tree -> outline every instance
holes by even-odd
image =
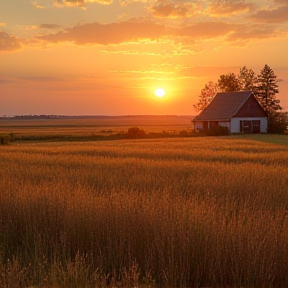
[[[198,103],[192,106],[197,110],[195,111],[203,111],[213,99],[219,90],[218,84],[213,82],[214,81],[209,81],[209,83],[204,85],[206,86],[201,90],[201,94],[198,97]]]
[[[261,71],[260,75],[258,75],[257,91],[255,93],[258,100],[261,104],[269,116],[273,113],[283,109],[282,108],[279,103],[280,103],[280,100],[276,99],[276,94],[279,93],[277,81],[277,76],[275,75],[273,70],[266,64],[262,70]]]
[[[240,89],[240,91],[251,91],[255,92],[256,91],[257,77],[253,70],[251,69],[249,69],[245,66],[244,66],[241,68],[240,69],[238,77]]]
[[[268,128],[268,132],[271,133],[284,133],[287,129],[288,131],[288,112],[273,112],[269,117]]]
[[[230,74],[222,75],[221,75],[219,80],[218,81],[218,85],[221,91],[224,92],[231,92],[240,91],[241,89],[240,81],[239,80],[237,75],[233,73],[228,73]]]
[[[227,92],[246,91],[252,91],[254,92],[256,88],[257,78],[257,77],[252,69],[249,69],[245,66],[243,66],[239,71],[238,75],[231,73],[225,75],[221,75],[218,81],[218,84],[222,92]]]

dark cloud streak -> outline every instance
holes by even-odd
[[[41,24],[40,23],[39,28],[44,29],[56,29],[62,27],[60,25],[56,24]]]

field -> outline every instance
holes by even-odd
[[[0,146],[0,287],[67,287],[71,288],[122,287],[288,287],[288,137],[284,135],[239,135],[223,137],[188,137],[103,141],[22,141]],[[141,122],[143,126],[136,124],[147,131],[185,129],[189,129],[188,123],[166,124],[153,122],[148,125]],[[8,133],[32,133],[36,123],[14,125],[1,122],[2,130]],[[99,126],[99,131],[109,126],[111,130],[128,128],[134,124],[118,125],[112,124]],[[72,132],[83,131],[80,124]],[[58,129],[68,129],[67,124],[61,126],[60,122]],[[42,125],[41,136],[49,125]]]
[[[131,127],[137,126],[146,131],[152,133],[161,133],[166,130],[169,133],[177,133],[182,130],[191,130],[191,124],[192,116],[147,116],[114,116],[112,117],[102,116],[87,118],[68,118],[40,119],[2,118],[0,121],[0,133],[14,133],[17,137],[41,139],[46,139],[59,137],[64,138],[71,137],[77,140],[81,139],[86,140],[96,135],[102,135],[106,136],[110,134],[125,133]]]

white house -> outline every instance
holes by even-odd
[[[268,123],[267,114],[261,105],[255,97],[252,91],[243,91],[239,92],[230,92],[218,93],[206,108],[197,116],[193,120],[195,130],[206,131],[214,127],[222,126],[227,127],[231,133],[267,133]]]

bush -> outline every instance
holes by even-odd
[[[228,127],[219,126],[217,127],[211,127],[208,131],[208,135],[211,136],[222,136],[229,135],[229,131]]]
[[[0,138],[0,144],[3,145],[8,145],[10,141],[10,139],[8,135],[1,135]]]
[[[7,145],[11,142],[15,141],[16,138],[15,137],[14,133],[10,133],[8,134],[4,134],[0,135],[0,145]]]
[[[133,127],[129,128],[127,133],[125,134],[126,138],[140,138],[145,136],[146,135],[145,131],[137,127]]]
[[[188,135],[188,134],[187,130],[182,130],[179,132],[179,136],[183,137],[187,137]]]
[[[287,128],[287,123],[275,122],[271,122],[269,123],[268,124],[268,133],[275,133],[280,134],[284,133]]]
[[[274,112],[276,113],[272,113],[269,117],[268,128],[268,133],[274,133],[281,134],[285,133],[286,130],[288,130],[288,112]]]

